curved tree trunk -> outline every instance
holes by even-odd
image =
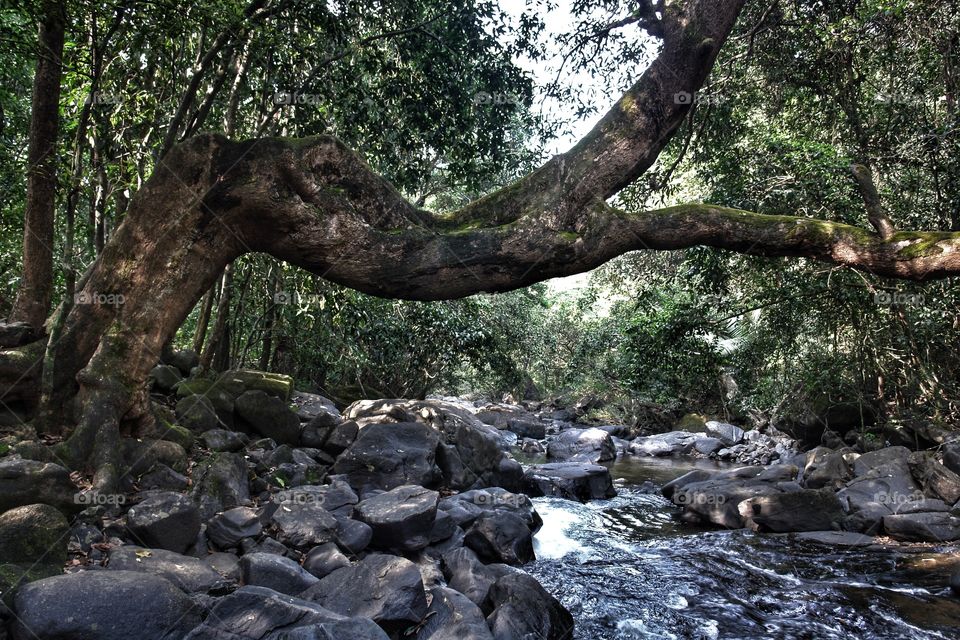
[[[62,338],[53,348],[55,392],[48,400],[48,413],[59,409],[59,424],[77,423],[61,453],[75,465],[92,464],[98,488],[110,487],[118,474],[117,441],[121,428],[148,424],[146,379],[164,344],[229,263],[245,252],[265,252],[340,284],[374,295],[423,300],[456,298],[483,291],[506,291],[548,278],[585,271],[627,251],[708,245],[752,254],[805,256],[913,280],[960,274],[960,234],[899,232],[886,239],[866,229],[803,218],[761,215],[709,205],[694,204],[631,215],[613,209],[605,201],[651,166],[684,117],[690,101],[674,99],[677,92],[693,93],[701,86],[741,7],[742,0],[693,0],[681,8],[670,3],[663,21],[664,45],[659,58],[582,141],[529,176],[442,219],[416,208],[339,141],[328,136],[297,140],[272,138],[235,142],[218,135],[200,135],[174,147],[130,205],[128,215],[96,262],[79,295],[80,301],[66,317]]]

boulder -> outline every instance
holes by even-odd
[[[503,564],[492,564],[486,565],[481,562],[474,551],[464,546],[448,551],[442,555],[441,564],[444,576],[448,583],[449,587],[463,594],[476,605],[482,607],[487,606],[487,595],[491,586],[500,578],[518,570]]]
[[[312,548],[304,560],[303,568],[317,578],[323,578],[339,568],[345,567],[350,565],[350,560],[340,550],[335,543],[326,543]]]
[[[371,618],[387,631],[396,631],[422,622],[428,608],[425,591],[420,572],[416,565],[404,558],[387,555],[369,555],[357,564],[335,570],[302,593],[301,597],[326,607],[344,616]]]
[[[123,438],[121,442],[121,454],[129,475],[135,477],[146,473],[153,469],[158,464],[163,464],[182,474],[187,470],[188,459],[185,449],[178,443],[166,440]]]
[[[188,490],[190,482],[186,476],[161,463],[157,463],[152,470],[139,478],[138,485],[141,491],[171,491],[178,492]]]
[[[77,488],[70,479],[69,471],[56,464],[23,459],[16,456],[0,457],[0,513],[19,506],[41,503],[53,506],[67,514],[78,512],[84,507],[76,501]]]
[[[220,423],[216,410],[210,399],[202,395],[189,395],[179,400],[176,405],[175,410],[178,422],[182,425],[196,432],[204,432],[218,427]]]
[[[304,570],[297,562],[283,556],[269,553],[251,553],[243,555],[240,559],[240,567],[243,584],[266,587],[278,592],[290,595],[298,594],[317,582],[318,578]]]
[[[164,364],[173,366],[184,376],[189,376],[192,369],[199,365],[200,358],[196,351],[189,349],[185,349],[167,353],[162,359]]]
[[[493,636],[479,607],[463,594],[447,587],[437,586],[430,589],[431,601],[425,623],[417,635],[418,640],[493,640]]]
[[[946,442],[942,447],[942,462],[945,467],[955,473],[960,475],[960,441]]]
[[[940,499],[951,505],[960,501],[960,476],[936,460],[932,453],[926,452],[914,452],[908,458],[908,464],[912,477],[926,495],[932,498]]]
[[[271,529],[277,540],[288,546],[301,549],[337,540],[338,521],[322,505],[314,503],[293,501],[287,501],[277,505],[270,519]]]
[[[259,536],[262,531],[262,527],[259,515],[254,509],[247,507],[236,507],[216,515],[208,521],[206,532],[209,539],[221,549],[228,549],[236,546],[245,538],[251,538]]]
[[[497,640],[511,640],[515,638],[536,638],[546,640],[567,640],[574,636],[574,621],[572,615],[531,576],[524,573],[512,573],[497,580],[490,588],[487,599],[494,612],[486,619],[493,636]]]
[[[331,430],[329,434],[324,436],[324,441],[322,447],[325,452],[333,456],[338,456],[350,446],[357,438],[359,434],[359,427],[356,422],[350,421],[340,423]]]
[[[344,475],[351,486],[358,490],[370,488],[388,489],[411,484],[431,487],[440,479],[435,459],[439,436],[435,430],[421,423],[369,424],[361,430],[356,440],[337,459],[333,469],[335,473]]]
[[[634,438],[629,448],[632,454],[641,456],[658,457],[665,457],[689,454],[699,439],[706,437],[702,434],[690,433],[683,431],[675,431],[650,436]]]
[[[754,527],[764,531],[778,532],[819,531],[839,529],[844,514],[835,493],[829,489],[819,490],[806,489],[798,491],[778,493],[750,498],[739,503],[738,510],[747,523],[752,523]]]
[[[209,564],[197,558],[162,549],[148,549],[136,546],[123,546],[110,549],[107,570],[112,571],[134,572],[159,576],[165,579],[183,591],[189,593],[223,592],[232,586],[232,581],[227,580]]]
[[[217,601],[204,623],[185,636],[187,640],[279,640],[297,629],[343,621],[343,617],[315,603],[282,594],[265,587],[248,585]]]
[[[183,377],[180,371],[174,366],[160,364],[156,366],[150,371],[149,376],[155,388],[165,392],[171,391],[182,381]]]
[[[245,447],[249,440],[244,434],[238,432],[222,429],[212,429],[202,433],[199,438],[204,447],[216,452],[235,452],[240,451]]]
[[[371,542],[372,538],[372,528],[367,524],[345,517],[337,516],[336,540],[339,547],[348,553],[355,555],[365,550]]]
[[[348,619],[306,626],[296,627],[288,631],[284,631],[276,636],[276,640],[390,640],[389,636],[374,622],[367,618],[348,618]]]
[[[562,432],[547,446],[547,457],[552,460],[596,463],[616,460],[616,449],[609,433],[597,428],[580,429],[572,428]]]
[[[841,451],[835,451],[826,447],[818,447],[807,452],[804,457],[802,472],[802,482],[805,487],[811,489],[818,489],[827,487],[837,489],[850,479],[852,475],[852,470],[846,460],[845,454]]]
[[[46,578],[21,587],[15,597],[16,622],[13,626],[13,640],[77,640],[87,638],[101,640],[128,640],[132,637],[155,640],[181,640],[200,622],[200,611],[188,596],[168,581],[158,576],[128,571],[81,571],[75,573]]]
[[[192,496],[198,503],[202,519],[208,520],[217,513],[231,508],[244,505],[250,498],[249,492],[247,463],[242,455],[235,453],[216,453],[199,463],[193,473],[194,487]]]
[[[281,444],[297,445],[300,441],[300,422],[297,414],[292,411],[285,400],[278,397],[269,395],[261,390],[252,390],[242,394],[236,399],[235,412],[238,417],[255,432],[265,437],[271,438]]]
[[[171,492],[155,492],[128,510],[126,518],[128,532],[133,539],[146,547],[166,549],[180,553],[185,552],[195,543],[200,530],[201,520],[199,510],[192,500],[182,494]]]
[[[343,419],[342,415],[333,402],[326,397],[316,394],[296,391],[292,393],[291,400],[300,421],[308,423],[319,419],[318,424],[333,426],[340,423]]]
[[[260,391],[279,399],[286,404],[291,398],[293,391],[293,378],[283,374],[244,369],[227,371],[218,379],[218,384],[225,385],[238,386],[247,391]]]
[[[329,512],[347,515],[351,514],[354,506],[358,501],[357,495],[346,482],[338,479],[327,485],[315,485],[303,486],[279,492],[273,496],[272,501],[277,503],[290,502],[311,503],[321,506]]]
[[[535,559],[531,529],[521,517],[507,511],[497,511],[490,513],[484,513],[474,521],[466,531],[465,545],[474,551],[481,561],[501,563],[511,565],[522,565]]]
[[[891,514],[883,517],[883,526],[889,536],[897,540],[912,541],[948,542],[960,539],[960,518],[944,512],[923,512],[910,514]]]
[[[396,549],[400,551],[413,551],[421,549],[431,544],[430,535],[437,515],[438,493],[415,485],[404,485],[362,501],[354,509],[354,518],[370,526],[373,532],[372,545],[384,549]]]
[[[554,496],[582,502],[597,499],[607,499],[616,496],[609,471],[606,467],[588,463],[562,462],[530,466],[524,474],[524,492],[533,497],[544,496]]]
[[[68,522],[61,512],[48,504],[34,504],[18,507],[5,511],[0,517],[0,564],[17,563],[31,564],[40,562],[52,565],[62,565],[66,559]]]
[[[744,438],[745,431],[736,425],[715,421],[707,421],[705,424],[706,433],[721,440],[727,447],[732,446],[740,443]]]

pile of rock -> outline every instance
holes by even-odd
[[[341,412],[322,396],[295,392],[287,377],[236,370],[210,380],[186,376],[194,364],[186,357],[180,366],[168,361],[154,370],[155,391],[175,396],[175,411],[162,417],[156,437],[124,442],[125,493],[110,496],[84,493],[58,463],[24,458],[43,449],[18,444],[0,459],[0,619],[15,639],[40,637],[155,638],[390,638],[417,631],[416,638],[568,638],[574,622],[565,608],[519,567],[534,559],[533,536],[543,523],[523,489],[581,499],[610,494],[609,473],[581,456],[554,469],[524,470],[510,454],[511,441],[501,431],[452,403],[390,400],[357,402]],[[581,453],[593,446],[590,437],[567,444]]]
[[[945,542],[960,540],[960,475],[937,459],[933,452],[913,452],[903,447],[890,447],[862,454],[847,449],[835,450],[819,447],[806,453],[795,456],[791,464],[780,464],[767,467],[754,466],[716,472],[695,470],[665,485],[663,494],[683,509],[682,518],[689,522],[735,528],[747,527],[770,532],[839,531],[870,536],[885,535],[900,541]]]

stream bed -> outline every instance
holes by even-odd
[[[628,458],[611,467],[620,494],[614,499],[583,504],[555,498],[538,498],[533,501],[545,524],[534,540],[538,560],[524,567],[569,609],[577,622],[576,638],[587,640],[659,638],[884,639],[960,638],[960,598],[951,595],[948,585],[950,567],[960,559],[957,548],[830,547],[799,540],[789,535],[699,529],[673,521],[678,509],[659,494],[660,485],[692,469],[694,464],[654,458]]]

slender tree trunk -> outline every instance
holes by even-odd
[[[281,287],[281,279],[279,275],[279,265],[273,265],[269,278],[270,285],[266,302],[265,319],[262,334],[261,350],[258,364],[260,370],[267,370],[269,365],[272,351],[273,336],[278,310],[276,299]]]
[[[57,162],[56,154],[59,125],[59,103],[66,16],[64,6],[56,0],[47,0],[44,5],[44,19],[39,32],[39,55],[34,79],[28,156],[26,205],[24,219],[23,262],[23,276],[10,317],[14,321],[24,321],[40,331],[49,313],[53,290],[53,257],[55,204],[57,188],[56,168]]]
[[[210,369],[216,352],[221,351],[229,314],[232,290],[233,270],[233,264],[227,264],[224,269],[221,284],[216,319],[206,347],[202,352],[199,365],[202,372]]]
[[[206,292],[203,298],[197,323],[196,330],[194,335],[192,348],[198,355],[202,352],[207,332],[212,309],[215,295],[214,286]]]

